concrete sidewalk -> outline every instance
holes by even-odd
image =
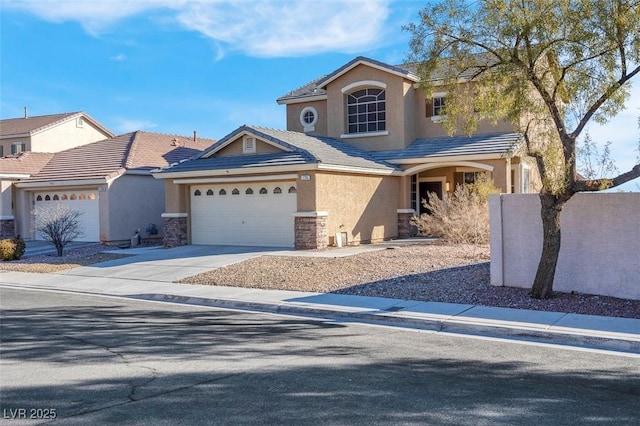
[[[609,350],[640,354],[640,320],[619,318],[455,304],[345,295],[178,284],[161,280],[120,277],[103,273],[123,265],[106,266],[104,262],[97,267],[90,267],[93,273],[82,272],[82,267],[65,273],[43,274],[6,271],[0,273],[0,285],[21,288],[78,292],[90,294],[263,312],[421,329],[444,332],[495,337]],[[129,262],[132,268],[150,268],[142,265]],[[147,253],[139,258],[154,257]],[[191,265],[185,269],[200,268]]]

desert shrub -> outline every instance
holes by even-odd
[[[36,207],[35,215],[36,217],[36,231],[40,233],[45,240],[50,242],[55,246],[58,256],[62,256],[64,248],[68,243],[83,235],[83,226],[79,219],[82,213],[76,210],[71,210],[66,206],[62,204],[57,205],[47,208]]]
[[[23,239],[19,237],[15,238],[9,239],[4,239],[0,240],[0,258],[4,261],[19,260],[23,255],[25,251],[26,247],[25,243]]]
[[[489,226],[488,195],[500,192],[486,175],[481,175],[474,184],[458,185],[452,195],[445,193],[442,200],[435,193],[429,193],[429,200],[422,200],[423,205],[429,210],[430,214],[423,214],[412,219],[412,224],[418,228],[419,233],[426,235],[432,235],[437,236],[444,242],[452,244],[467,244],[484,245],[489,243]]]

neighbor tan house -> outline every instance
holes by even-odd
[[[14,183],[21,179],[25,179],[38,172],[51,158],[53,153],[115,136],[112,132],[84,112],[63,113],[29,117],[25,110],[24,117],[0,120],[0,238],[15,236],[16,230],[14,196]]]
[[[139,229],[142,238],[162,237],[161,215],[164,210],[164,184],[152,177],[151,170],[170,165],[200,154],[204,148],[212,144],[214,140],[192,138],[140,131],[136,131],[86,144],[52,154],[49,160],[36,172],[30,173],[13,184],[15,191],[13,199],[17,232],[26,239],[41,239],[34,226],[38,214],[46,214],[49,209],[61,204],[82,213],[80,219],[84,232],[79,241],[110,243],[130,241],[132,235]],[[6,157],[0,161],[0,165],[20,160]]]
[[[530,168],[520,154],[522,138],[508,123],[491,124],[482,122],[474,135],[447,136],[440,123],[447,94],[444,90],[428,100],[418,88],[418,78],[410,69],[386,64],[365,57],[357,57],[337,70],[281,97],[276,102],[286,106],[287,131],[244,125],[213,144],[195,159],[164,168],[153,175],[165,181],[166,201],[164,217],[165,245],[198,244],[229,244],[294,247],[298,249],[318,249],[333,244],[355,244],[407,237],[412,233],[410,218],[425,211],[420,201],[433,191],[440,196],[476,179],[481,172],[487,173],[504,193],[529,192],[532,188]]]

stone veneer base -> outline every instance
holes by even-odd
[[[13,219],[1,219],[0,222],[0,239],[9,238],[14,238],[15,236],[15,220]]]
[[[186,215],[182,217],[163,217],[163,231],[164,229],[163,245],[168,248],[186,245],[188,244],[188,229],[187,218]]]
[[[328,247],[327,219],[326,215],[311,215],[307,216],[295,216],[295,250],[302,250],[323,249]]]

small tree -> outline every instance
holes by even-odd
[[[58,256],[62,256],[64,248],[68,243],[83,235],[83,228],[79,218],[83,214],[76,210],[71,210],[66,206],[62,204],[57,204],[46,208],[38,207],[34,211],[36,219],[36,231],[41,234],[44,239],[50,242],[55,246]]]
[[[444,194],[442,200],[434,193],[429,193],[428,200],[421,200],[424,207],[430,211],[412,219],[412,223],[422,234],[435,235],[445,242],[455,244],[466,244],[483,245],[489,243],[489,226],[488,195],[499,191],[488,177],[483,172],[474,184],[458,185],[453,194]]]
[[[640,73],[640,3],[636,0],[488,0],[473,2],[462,0],[442,0],[425,8],[420,14],[420,22],[406,27],[412,34],[410,60],[416,63],[421,87],[429,96],[437,90],[448,90],[443,124],[450,134],[461,128],[468,133],[475,132],[481,119],[492,121],[507,119],[522,133],[527,154],[533,157],[543,184],[540,192],[543,246],[531,293],[534,298],[551,297],[561,243],[560,213],[575,193],[613,188],[640,176],[640,163],[618,176],[583,179],[577,174],[576,142],[589,122],[594,121],[603,124],[625,108],[632,79]]]

